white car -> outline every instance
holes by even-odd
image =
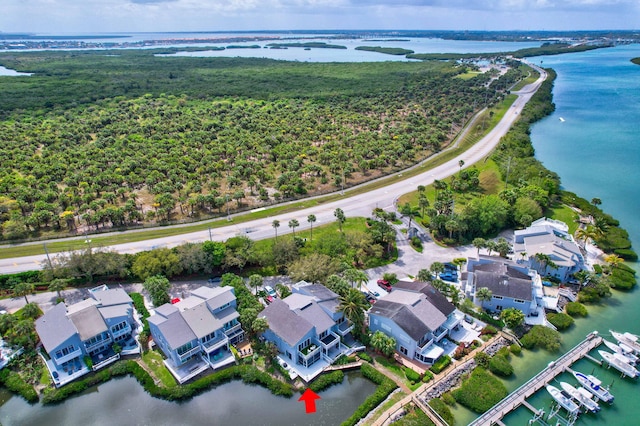
[[[274,298],[278,297],[274,289],[270,286],[265,286],[264,289],[265,292],[270,296]]]

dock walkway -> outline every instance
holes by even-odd
[[[469,424],[469,426],[479,426],[501,424],[501,420],[504,416],[524,403],[526,398],[531,396],[554,379],[558,375],[562,372],[602,343],[602,339],[596,332],[592,332],[581,342],[554,362],[552,362],[542,371],[517,389],[481,416]]]

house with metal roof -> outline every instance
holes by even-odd
[[[43,346],[49,357],[44,359],[56,386],[61,386],[89,372],[106,366],[120,358],[121,352],[130,353],[139,353],[139,345],[135,338],[140,327],[131,298],[121,289],[110,289],[105,286],[90,291],[91,297],[75,304],[68,306],[61,302],[36,320],[35,327]]]
[[[453,330],[459,325],[463,317],[445,297],[428,283],[420,282],[401,281],[395,284],[393,291],[378,299],[368,312],[369,320],[369,327],[372,332],[380,331],[396,340],[396,350],[404,356],[418,361],[425,364],[433,364],[444,352],[443,347],[438,344]]]
[[[212,288],[203,286],[191,292],[190,296],[174,304],[166,304],[158,307],[148,321],[153,340],[166,356],[164,363],[181,384],[209,368],[218,369],[235,361],[229,346],[244,339],[244,333],[238,320],[239,316],[236,310],[236,300],[233,288],[228,286]]]
[[[291,287],[293,293],[284,299],[276,299],[261,312],[258,316],[266,319],[269,327],[262,335],[264,339],[275,344],[284,362],[288,362],[304,380],[309,380],[321,372],[324,368],[332,363],[341,355],[350,349],[340,341],[352,328],[338,309],[338,295],[323,286],[301,282]]]
[[[542,218],[533,222],[528,228],[514,231],[513,258],[517,261],[525,263],[540,274],[544,276],[551,275],[565,282],[569,279],[570,275],[585,268],[585,260],[579,247],[572,236],[568,231],[568,226],[563,222],[546,218]],[[544,257],[536,256],[539,254],[546,256]]]

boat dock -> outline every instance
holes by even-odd
[[[474,421],[469,424],[469,426],[500,425],[503,417],[523,404],[532,411],[538,411],[525,400],[552,381],[555,377],[567,369],[574,363],[586,355],[601,344],[603,339],[596,332],[592,332],[581,342],[557,360],[551,363],[539,373],[510,394],[505,398]]]

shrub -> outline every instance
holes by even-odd
[[[437,360],[432,366],[430,369],[434,374],[438,374],[451,364],[451,358],[447,355],[445,355]]]
[[[456,401],[450,391],[443,393],[441,397],[442,401],[448,405],[453,406],[456,404]]]
[[[447,405],[441,398],[436,398],[429,401],[428,403],[442,418],[447,424],[451,426],[455,424],[455,419],[451,411]]]
[[[497,333],[497,329],[493,326],[491,325],[487,325],[481,330],[480,335],[494,335]]]
[[[523,346],[527,349],[531,349],[535,347],[541,347],[551,352],[555,352],[559,350],[560,346],[560,336],[559,332],[547,327],[539,325],[534,325],[531,330],[520,339]]]
[[[520,355],[522,350],[519,344],[515,343],[509,346],[509,348],[511,353],[517,356],[518,355]]]
[[[433,375],[429,370],[425,371],[423,376],[422,378],[422,382],[426,383],[431,380],[433,379]]]
[[[621,290],[629,290],[634,287],[637,283],[636,278],[634,272],[630,272],[622,268],[616,267],[612,271],[610,278],[612,287]]]
[[[339,384],[343,382],[344,377],[344,373],[340,370],[336,370],[328,373],[323,374],[316,378],[308,387],[315,392],[319,392],[330,387],[335,384]]]
[[[513,373],[513,368],[512,366],[506,357],[500,355],[496,355],[491,358],[489,365],[489,370],[493,373],[500,376],[505,377],[510,377]]]
[[[573,325],[574,321],[572,317],[564,313],[548,313],[547,316],[547,320],[552,324],[559,330],[563,330],[568,328]]]
[[[0,371],[0,384],[4,385],[8,390],[21,396],[30,403],[34,403],[38,401],[38,396],[34,388],[21,377],[19,374],[6,368]]]
[[[368,362],[371,363],[373,362],[373,358],[368,354],[365,352],[360,352],[362,353],[358,353],[358,357],[363,360]]]
[[[420,374],[411,369],[412,368],[405,367],[404,369],[404,373],[407,379],[412,382],[414,383],[420,381]]]
[[[588,315],[588,312],[586,307],[582,304],[578,302],[568,302],[565,308],[566,313],[571,316],[573,317],[580,316],[584,317]]]
[[[634,250],[630,249],[616,249],[615,248],[614,253],[619,256],[625,260],[634,262],[638,260],[638,256],[636,252]]]
[[[462,384],[459,388],[452,391],[453,396],[457,402],[478,413],[484,413],[508,394],[507,390],[504,384],[494,376],[482,368],[477,367],[468,378]]]
[[[483,368],[488,368],[491,358],[487,353],[483,352],[478,352],[474,357],[474,359],[477,365]]]
[[[598,264],[594,264],[593,266],[594,268],[594,272],[597,274],[602,274],[603,270],[602,271],[602,266]]]

